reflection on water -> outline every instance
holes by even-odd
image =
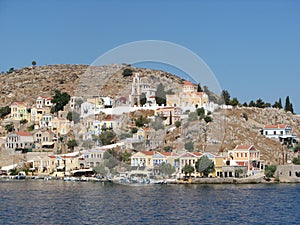
[[[281,224],[285,223],[296,224],[300,223],[298,208],[300,200],[300,184],[284,184],[222,185],[164,185],[142,186],[136,187],[98,183],[88,183],[38,180],[20,181],[11,180],[9,181],[0,181],[0,195],[1,199],[0,212],[0,224],[7,224],[124,224],[251,224]]]

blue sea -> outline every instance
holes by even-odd
[[[300,224],[300,184],[245,184],[233,185],[229,184],[207,185],[170,185],[126,186],[114,184],[86,182],[67,182],[60,180],[0,180],[0,195],[1,199],[0,210],[0,224]]]

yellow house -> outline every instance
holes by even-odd
[[[153,166],[153,162],[152,157],[157,153],[154,151],[140,151],[142,152],[138,152],[131,156],[131,166],[134,167],[148,167],[152,168]]]
[[[208,157],[208,158],[214,162],[214,172],[210,173],[209,176],[210,177],[222,177],[223,171],[222,169],[224,160],[223,156],[220,155],[215,153],[208,152],[203,154]]]
[[[62,118],[58,118],[56,117],[52,119],[51,123],[52,127],[51,125],[51,130],[55,133],[60,135],[64,135],[68,133],[70,131],[71,127],[71,122],[69,120]]]
[[[20,120],[27,119],[25,120],[30,121],[30,113],[28,111],[27,104],[23,102],[13,102],[11,105],[11,116],[13,120]]]
[[[247,167],[247,174],[250,175],[260,172],[264,169],[263,161],[261,160],[260,159],[260,151],[256,149],[253,145],[238,145],[232,150],[228,151],[228,159],[230,166],[238,166]]]

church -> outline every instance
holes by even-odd
[[[197,92],[197,85],[196,85],[189,81],[185,81],[182,85],[182,89],[181,93],[175,94],[167,94],[166,97],[166,101],[168,106],[171,106],[183,108],[202,107],[208,104],[209,101],[208,96],[205,92]]]

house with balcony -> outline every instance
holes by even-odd
[[[52,97],[40,96],[36,99],[36,108],[39,109],[47,107],[49,107],[49,108],[53,106],[52,100],[54,99]]]
[[[6,138],[6,145],[5,143],[6,149],[17,151],[27,152],[31,150],[33,146],[34,142],[32,134],[29,132],[13,132],[15,133],[8,134]]]
[[[33,134],[34,144],[36,149],[41,149],[41,148],[54,150],[56,145],[57,145],[57,139],[52,131],[48,130],[37,130],[33,132]]]
[[[29,111],[28,105],[24,102],[13,102],[10,107],[11,107],[11,118],[14,120],[18,120],[18,121],[26,119],[28,121],[30,121],[31,117]]]
[[[267,137],[272,139],[276,139],[280,141],[283,144],[287,145],[288,147],[292,147],[293,145],[298,144],[298,140],[297,135],[294,134],[293,135],[291,126],[290,126],[286,124],[267,124],[269,125],[265,125],[263,129],[261,131],[262,134]]]
[[[156,153],[156,151],[141,151],[136,153],[131,156],[131,167],[136,168],[153,168],[153,158],[152,158]]]
[[[85,151],[79,159],[79,164],[80,168],[93,168],[101,165],[102,161],[103,163],[104,155],[105,151],[101,149],[93,149]]]
[[[225,165],[223,168],[224,177],[234,177],[238,176],[237,171],[242,171],[239,173],[242,173],[248,175],[252,175],[263,172],[264,170],[264,161],[260,159],[260,151],[257,149],[252,145],[237,145],[233,150],[229,150],[228,152],[227,159],[226,163],[227,167]]]

